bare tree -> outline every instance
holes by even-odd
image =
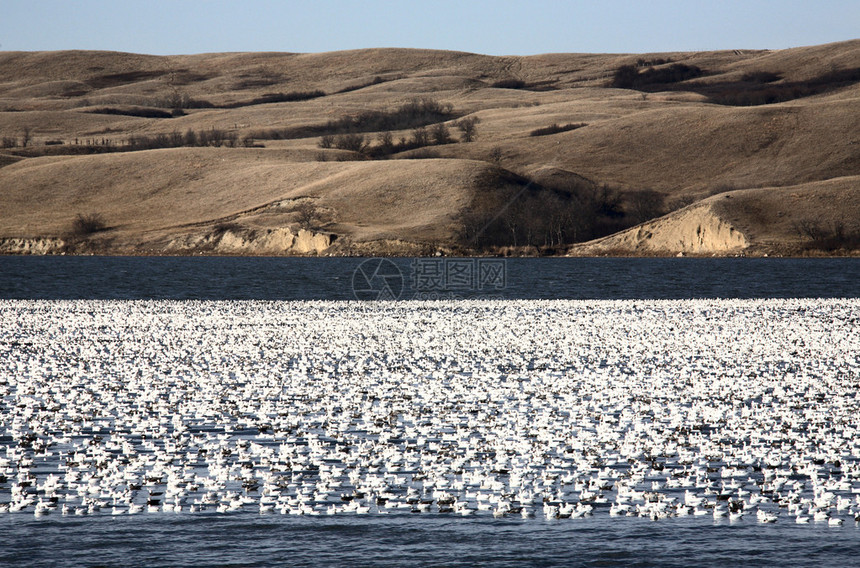
[[[71,234],[73,237],[82,238],[90,235],[94,233],[107,230],[107,226],[102,216],[96,212],[89,214],[78,214],[72,223]]]
[[[296,220],[301,229],[310,230],[314,229],[319,219],[319,216],[317,212],[317,208],[310,202],[301,202],[295,210],[297,215]]]
[[[351,134],[344,134],[337,136],[334,140],[334,148],[345,150],[362,153],[367,147],[367,141],[364,135],[356,133]]]
[[[452,140],[448,127],[443,123],[438,123],[431,128],[430,133],[432,139],[434,143],[439,145],[443,144],[447,144],[453,141]]]
[[[392,153],[394,149],[393,135],[390,131],[386,131],[379,135],[379,147],[382,154],[387,155]]]
[[[630,194],[627,201],[626,213],[635,224],[642,223],[660,216],[665,213],[665,200],[664,195],[656,191],[648,189],[636,191]]]
[[[462,142],[466,143],[471,142],[476,138],[476,126],[480,121],[479,117],[474,116],[464,118],[456,123],[457,128],[462,132]]]
[[[412,144],[417,147],[425,146],[429,144],[429,137],[427,131],[424,127],[417,127],[412,132]]]

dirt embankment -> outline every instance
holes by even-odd
[[[656,255],[677,254],[711,255],[727,255],[739,253],[748,247],[749,243],[745,235],[715,213],[710,202],[691,206],[682,210],[610,236],[573,247],[570,253],[577,254],[596,254],[619,253]]]
[[[254,255],[319,254],[326,252],[336,239],[334,235],[299,229],[296,234],[289,228],[278,228],[261,231],[253,230],[231,229],[200,234],[191,234],[171,239],[163,249],[167,254],[192,253],[209,253],[231,255],[247,254]]]
[[[156,241],[145,241],[135,244],[118,245],[98,235],[86,237],[46,238],[0,238],[0,254],[38,255],[95,253],[114,254],[144,254],[197,255],[201,254],[230,255],[276,256],[283,255],[324,255],[337,239],[337,235],[300,229],[294,234],[288,227],[261,231],[237,228],[233,229],[190,233],[172,238],[165,243],[163,239]]]
[[[66,242],[60,238],[32,238],[10,237],[8,238],[0,238],[0,254],[22,254],[27,255],[31,254],[35,255],[56,254],[63,252],[66,248]]]

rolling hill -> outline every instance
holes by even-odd
[[[860,40],[786,50],[640,54],[551,54],[523,57],[499,57],[431,50],[379,49],[310,54],[238,53],[160,56],[107,52],[0,52],[0,252],[91,254],[399,254],[750,255],[860,254]]]

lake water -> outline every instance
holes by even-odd
[[[4,566],[169,566],[173,567],[360,566],[400,567],[405,566],[472,567],[628,566],[635,567],[746,566],[783,567],[856,565],[860,541],[855,527],[799,526],[790,524],[760,525],[751,520],[740,524],[686,518],[656,522],[644,519],[600,520],[596,518],[570,522],[506,519],[465,519],[423,516],[344,518],[266,516],[251,513],[232,516],[159,515],[128,517],[53,518],[40,521],[0,518],[3,540],[0,561]]]
[[[668,518],[656,522],[641,518],[610,518],[605,514],[574,520],[523,519],[400,513],[381,515],[318,517],[256,514],[247,510],[231,514],[204,513],[62,516],[57,513],[40,518],[24,513],[0,514],[0,566],[487,566],[855,566],[860,552],[860,529],[852,521],[836,528],[821,522],[800,526],[784,518],[776,524],[758,524],[753,516],[736,523],[707,517]],[[0,299],[346,300],[464,298],[545,299],[831,298],[860,298],[860,259],[505,259],[367,259],[0,257]],[[12,408],[0,405],[0,421],[6,429]],[[92,332],[101,334],[112,322],[106,321]],[[31,353],[27,360],[38,361],[38,353]]]
[[[482,298],[523,299],[658,299],[713,298],[824,298],[857,297],[860,293],[860,259],[692,258],[621,259],[617,258],[475,259],[438,258],[410,259],[183,257],[0,257],[0,299],[210,299],[311,300]]]

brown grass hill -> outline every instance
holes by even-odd
[[[0,52],[0,251],[7,253],[202,254],[469,254],[506,253],[661,255],[860,254],[860,40],[784,50],[635,54],[551,54],[523,57],[498,57],[448,51],[383,49],[322,53],[225,53],[161,56],[106,52]]]

